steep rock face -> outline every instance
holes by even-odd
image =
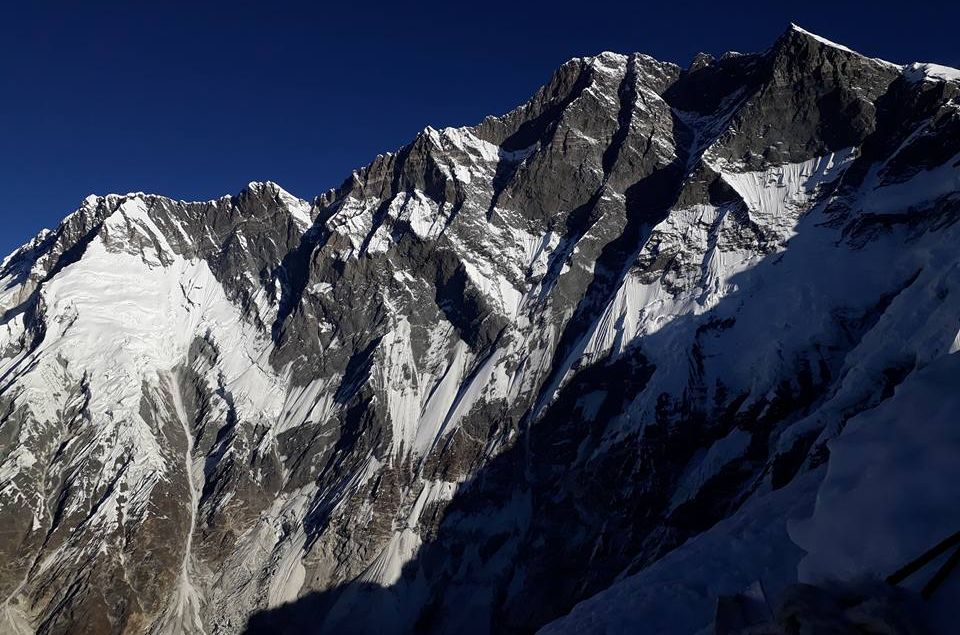
[[[899,384],[957,348],[959,298],[956,255],[960,146],[957,72],[929,65],[899,66],[868,58],[792,27],[765,53],[700,59],[687,70],[640,55],[603,54],[569,61],[526,105],[471,128],[427,129],[399,152],[382,156],[309,204],[270,184],[252,184],[239,196],[193,204],[140,194],[88,198],[77,212],[6,259],[0,271],[0,587],[4,628],[16,632],[239,632],[247,628],[324,632],[530,632],[628,575],[643,575],[682,555],[685,541],[730,524],[780,491],[800,491],[808,503],[846,421],[889,400]],[[785,519],[763,514],[749,520],[763,536],[783,527]],[[740,564],[739,580],[761,577],[756,558]],[[784,546],[769,556],[780,565],[794,557]]]

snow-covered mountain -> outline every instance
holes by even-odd
[[[881,579],[960,528],[960,401],[960,71],[930,64],[898,65],[867,57],[792,26],[763,54],[699,55],[687,70],[640,54],[605,54],[568,61],[525,105],[473,127],[423,130],[411,144],[356,171],[341,186],[308,203],[269,183],[252,183],[240,195],[194,204],[146,194],[91,196],[53,231],[44,232],[2,262],[0,284],[0,631],[14,633],[329,633],[712,632],[716,600],[761,582],[771,602],[802,583]],[[960,597],[959,572],[921,606],[932,623]]]

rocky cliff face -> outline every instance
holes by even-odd
[[[688,70],[638,54],[571,59],[526,105],[473,127],[422,131],[411,144],[358,170],[341,186],[307,203],[266,182],[213,202],[186,203],[150,195],[90,197],[53,232],[42,234],[3,261],[0,279],[0,625],[17,633],[453,632],[531,632],[569,613],[581,600],[672,563],[675,581],[695,567],[683,553],[746,515],[763,538],[751,541],[713,579],[676,587],[670,597],[687,605],[691,632],[706,625],[709,599],[727,587],[767,576],[773,585],[797,580],[798,553],[817,554],[820,541],[784,538],[788,512],[818,519],[810,507],[849,422],[892,401],[900,386],[960,348],[960,194],[960,72],[931,65],[900,66],[872,59],[793,27],[763,54],[700,56]],[[932,510],[938,521],[903,535],[879,526],[893,559],[938,540],[937,526],[960,520],[960,505]],[[857,572],[884,573],[889,561],[865,555]]]

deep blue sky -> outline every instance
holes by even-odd
[[[960,19],[960,2],[703,2],[499,1],[289,3],[285,2],[153,2],[123,1],[49,2],[34,0],[4,6],[0,27],[0,250],[4,254],[75,208],[87,193],[146,191],[187,199],[205,199],[238,191],[250,180],[273,180],[305,199],[341,182],[353,168],[410,140],[422,127],[473,124],[488,114],[505,112],[525,100],[566,59],[603,50],[640,51],[685,65],[697,51],[764,50],[791,21],[868,54],[899,62],[922,60],[960,66],[956,32]]]

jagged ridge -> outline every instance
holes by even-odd
[[[833,441],[862,412],[888,402],[897,387],[957,348],[954,240],[958,185],[957,82],[943,69],[875,61],[792,26],[766,53],[702,58],[686,70],[642,55],[602,54],[570,61],[523,107],[470,128],[427,129],[401,151],[383,156],[310,204],[271,184],[252,184],[238,196],[191,204],[143,194],[89,198],[78,211],[4,261],[0,297],[0,512],[11,528],[0,543],[5,624],[29,632],[240,632],[254,612],[297,600],[250,623],[322,631],[527,632],[545,625],[622,576],[650,571],[685,542],[787,491],[810,503]],[[782,542],[772,553],[727,564],[737,575],[716,578],[716,593],[771,568],[796,573],[796,557]],[[702,627],[711,607],[701,599],[686,606],[691,626]],[[887,552],[894,559],[926,539],[919,529]],[[891,563],[862,556],[858,567],[879,571]],[[762,531],[782,533],[782,517],[763,520]],[[671,616],[668,598],[656,598],[659,612]],[[802,544],[815,558],[822,544]]]

